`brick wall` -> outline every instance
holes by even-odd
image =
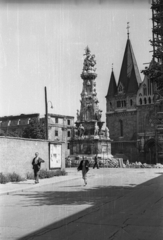
[[[35,155],[35,152],[39,152],[40,157],[44,160],[45,160],[45,164],[44,162],[40,168],[49,170],[49,145],[48,141],[42,140],[30,140],[19,138],[4,137],[0,137],[0,172],[6,173],[10,173],[15,172],[20,174],[21,175],[25,176],[27,172],[31,172],[32,171],[32,167],[31,162]],[[62,169],[66,168],[65,167],[65,145],[66,144],[62,143]]]

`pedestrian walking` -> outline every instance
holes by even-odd
[[[41,167],[41,163],[46,162],[39,157],[39,153],[37,151],[35,154],[35,157],[32,162],[34,173],[34,175],[35,183],[39,183],[39,172]]]
[[[93,170],[96,166],[98,170],[99,168],[99,164],[98,157],[97,153],[94,158],[94,163]]]
[[[82,177],[84,181],[84,186],[88,185],[87,184],[87,174],[89,170],[89,162],[84,156],[83,158],[79,165],[77,169],[79,172],[81,169],[82,173]]]

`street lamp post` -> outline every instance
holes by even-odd
[[[47,101],[47,91],[45,86],[44,90],[45,88],[45,128],[46,132],[45,130],[46,134],[46,138],[48,141],[48,102],[50,102],[51,104],[51,108],[53,108],[52,103],[52,102],[51,101]]]

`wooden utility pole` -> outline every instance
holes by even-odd
[[[45,126],[46,138],[48,141],[48,108],[47,95],[47,91],[45,86],[44,90],[45,88]]]

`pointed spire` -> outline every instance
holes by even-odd
[[[127,30],[128,40],[129,38],[129,33],[130,35],[129,31],[130,25],[129,27],[129,22],[127,22]]]
[[[136,93],[138,89],[139,85],[142,81],[140,75],[137,64],[132,47],[130,40],[131,39],[127,39],[126,47],[125,50],[122,64],[118,85],[119,86],[120,82],[124,87],[124,93]]]
[[[109,84],[108,91],[106,97],[107,99],[107,97],[111,97],[115,95],[117,90],[116,91],[117,87],[116,82],[113,70],[113,63],[112,66],[112,70]]]

